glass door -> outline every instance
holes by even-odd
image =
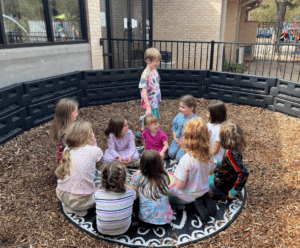
[[[149,44],[145,41],[150,39],[150,2],[151,0],[107,0],[105,5],[109,4],[109,8],[105,8],[109,11],[108,16],[107,34],[109,54],[110,68],[127,68],[144,66],[143,55],[145,50]]]

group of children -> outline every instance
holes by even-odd
[[[64,210],[69,213],[74,213],[80,216],[86,215],[89,208],[96,207],[97,221],[97,227],[99,232],[106,235],[118,235],[126,232],[130,228],[134,202],[138,197],[139,205],[139,219],[144,223],[158,225],[165,225],[171,223],[173,216],[173,209],[180,209],[188,211],[195,211],[203,222],[208,222],[211,216],[215,216],[217,210],[213,199],[233,199],[241,192],[248,178],[248,172],[242,161],[242,154],[246,145],[242,129],[237,124],[227,121],[227,114],[225,104],[220,101],[212,101],[207,107],[208,123],[196,115],[197,100],[191,95],[182,96],[179,101],[179,108],[180,112],[175,118],[172,126],[173,140],[169,148],[167,134],[158,128],[160,116],[158,107],[160,102],[159,75],[156,69],[161,59],[160,53],[154,48],[148,48],[145,53],[145,59],[147,66],[142,75],[139,87],[141,89],[142,105],[145,113],[144,128],[134,135],[128,127],[128,121],[120,116],[113,116],[110,120],[105,133],[108,143],[108,148],[104,154],[98,146],[90,124],[85,121],[76,121],[78,113],[78,103],[72,99],[61,99],[56,106],[55,116],[50,128],[52,139],[59,144],[58,166],[55,172],[57,179],[57,196],[64,204]],[[162,161],[167,157],[177,160],[175,171],[175,186],[169,189],[170,179]],[[127,167],[135,167],[140,169],[132,176],[133,186],[126,185]],[[140,159],[135,143],[135,138],[142,138],[145,150]],[[96,168],[96,164],[102,160],[100,176]],[[101,185],[96,188],[95,181],[97,177],[101,178]]]

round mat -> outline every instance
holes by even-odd
[[[132,225],[128,231],[125,234],[117,236],[108,236],[100,234],[97,230],[96,225],[96,220],[95,209],[90,209],[85,217],[79,217],[74,214],[69,214],[63,211],[63,203],[60,202],[62,212],[69,221],[82,230],[94,237],[122,245],[132,247],[168,247],[186,245],[193,242],[197,242],[210,236],[215,235],[229,226],[237,217],[242,210],[246,197],[245,187],[242,192],[242,200],[237,198],[230,201],[217,201],[217,213],[215,217],[209,217],[211,218],[209,222],[205,224],[202,223],[198,215],[183,211],[173,210],[174,215],[171,224],[167,226],[160,226],[142,227],[141,222],[138,220],[133,221]],[[174,170],[174,163],[175,161],[167,159],[164,163],[166,169],[172,178]],[[138,169],[129,169],[128,182],[130,181],[132,174]],[[140,157],[143,152],[143,147],[138,147]]]

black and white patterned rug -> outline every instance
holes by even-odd
[[[204,225],[196,214],[189,214],[185,211],[174,210],[173,220],[169,226],[160,226],[142,227],[142,226],[139,220],[134,220],[130,229],[125,234],[117,236],[110,236],[102,235],[97,231],[95,209],[90,209],[88,213],[85,217],[79,217],[74,214],[69,214],[63,211],[62,203],[60,202],[61,209],[66,218],[72,223],[79,228],[94,237],[110,242],[117,243],[121,245],[132,247],[168,247],[185,245],[202,240],[210,236],[213,236],[227,228],[237,217],[242,210],[246,197],[246,191],[245,188],[242,192],[242,200],[237,198],[231,201],[220,201],[216,202],[217,206],[217,215]],[[164,161],[167,172],[173,172],[174,161],[168,159]],[[129,169],[128,182],[130,182],[131,175],[138,169]],[[141,156],[144,147],[137,147]]]

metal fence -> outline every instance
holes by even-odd
[[[205,69],[228,72],[275,77],[296,81],[299,81],[300,73],[300,44],[281,44],[249,43],[207,42],[176,41],[142,40],[130,40],[114,39],[110,42],[106,39],[102,39],[101,42],[103,51],[104,67],[106,69],[128,68],[146,66],[143,57],[145,50],[149,47],[155,47],[162,53],[162,60],[159,68],[190,69]]]

